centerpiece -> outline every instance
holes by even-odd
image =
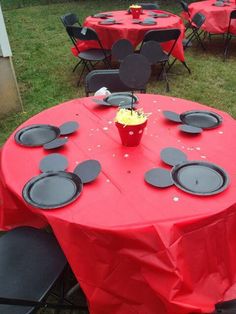
[[[122,108],[118,110],[118,111],[115,118],[115,124],[118,129],[120,135],[121,141],[124,146],[135,146],[139,145],[141,139],[145,128],[147,124],[147,119],[150,114],[144,113],[142,109],[135,110],[131,109]]]
[[[130,11],[132,15],[133,19],[139,19],[141,12],[142,7],[139,5],[133,4],[129,7],[130,9]]]

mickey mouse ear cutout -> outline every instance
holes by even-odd
[[[91,182],[95,180],[99,174],[101,170],[101,166],[99,162],[96,160],[87,160],[83,162],[77,165],[78,166],[74,169],[74,173],[79,176],[82,182],[83,183],[87,183]]]
[[[174,166],[179,164],[187,160],[187,156],[183,152],[178,149],[170,147],[163,149],[160,154],[162,161],[169,165]]]
[[[203,132],[203,129],[198,127],[193,126],[185,124],[183,124],[179,126],[180,131],[187,133],[194,134],[192,135],[196,134],[199,134]]]
[[[132,54],[127,56],[121,64],[120,67],[119,72],[120,78],[123,83],[129,87],[133,89],[137,89],[141,88],[145,85],[146,85],[150,77],[151,73],[151,68],[150,64],[147,59],[147,58],[142,55],[138,54]]]
[[[59,127],[60,131],[60,135],[68,135],[73,133],[79,128],[79,124],[75,121],[70,121],[68,122],[67,122],[63,124]]]
[[[63,138],[58,138],[50,142],[43,145],[44,149],[48,150],[53,149],[59,148],[60,147],[64,145],[68,140],[69,139]]]
[[[68,162],[67,158],[60,154],[58,154],[54,153],[56,154],[51,154],[43,158],[40,163],[39,167],[42,172],[55,171],[53,172],[60,171],[64,171],[68,166]]]
[[[173,122],[180,123],[182,122],[180,118],[180,115],[172,111],[163,111],[163,116],[164,114],[165,118]]]
[[[171,186],[174,184],[171,176],[171,172],[167,170],[160,168],[155,168],[146,172],[144,178],[147,183],[151,185],[156,187],[163,188]]]

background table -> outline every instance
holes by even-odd
[[[20,225],[29,225],[41,227],[49,223],[53,230],[74,272],[81,284],[89,301],[91,314],[180,314],[209,312],[213,310],[215,302],[235,296],[234,287],[236,280],[236,165],[235,161],[236,147],[236,121],[227,114],[211,109],[224,117],[221,127],[204,131],[201,135],[191,136],[181,133],[176,125],[166,120],[162,114],[162,110],[172,110],[179,113],[193,109],[210,109],[208,107],[186,100],[156,95],[139,94],[139,105],[147,112],[152,112],[141,144],[137,147],[125,147],[121,145],[119,135],[113,121],[116,109],[98,106],[89,98],[76,99],[44,111],[25,122],[21,127],[36,123],[47,123],[59,126],[65,121],[74,120],[80,122],[80,129],[70,137],[68,143],[59,152],[65,155],[69,161],[68,171],[72,171],[78,163],[87,159],[98,159],[102,166],[102,171],[96,181],[85,186],[81,196],[74,202],[63,208],[46,211],[31,207],[22,200],[21,192],[26,182],[40,173],[39,168],[40,160],[50,153],[42,148],[28,148],[17,145],[14,140],[14,132],[5,144],[1,154],[0,225],[4,230]],[[144,173],[151,168],[158,167],[169,169],[160,159],[160,150],[169,146],[179,148],[187,154],[189,160],[201,160],[215,163],[224,168],[230,176],[230,186],[223,192],[215,196],[202,197],[188,194],[173,186],[166,189],[155,189],[144,182]]]
[[[83,26],[93,28],[97,32],[100,39],[105,49],[111,49],[114,42],[120,39],[125,38],[129,40],[135,48],[139,44],[141,43],[143,39],[146,32],[150,30],[164,29],[169,28],[177,28],[181,30],[181,34],[172,53],[174,57],[178,58],[180,61],[184,61],[184,53],[182,44],[182,40],[184,37],[184,26],[180,17],[171,13],[157,10],[153,10],[154,12],[161,13],[167,13],[171,16],[162,18],[157,18],[154,20],[158,23],[155,25],[141,25],[132,23],[132,15],[127,13],[127,11],[117,11],[109,12],[116,21],[121,21],[123,24],[105,25],[101,25],[98,23],[105,20],[103,19],[91,17],[87,17]],[[89,48],[95,48],[98,46],[91,42],[87,42],[87,45],[79,44],[79,49],[82,50]],[[140,20],[144,20],[145,18],[150,17],[148,14],[149,11],[144,10],[142,15],[140,15]],[[168,51],[172,44],[168,43],[162,46]],[[73,50],[76,55],[77,52]]]
[[[206,31],[210,33],[220,34],[227,33],[228,26],[229,24],[230,14],[232,10],[236,9],[236,5],[234,0],[230,2],[229,6],[219,7],[211,5],[217,1],[213,0],[209,0],[207,1],[203,1],[191,3],[189,6],[189,9],[191,17],[192,17],[197,13],[199,12],[205,15],[206,19],[206,20],[202,27],[201,28]],[[232,21],[232,25],[231,30],[232,33],[236,34],[236,21]]]

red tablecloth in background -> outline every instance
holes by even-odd
[[[228,28],[230,17],[230,15],[231,11],[236,9],[236,4],[234,0],[230,1],[229,6],[219,7],[213,5],[211,5],[217,1],[213,0],[209,0],[207,1],[203,1],[191,3],[189,6],[189,11],[192,18],[196,13],[200,12],[206,16],[206,20],[201,28],[206,31],[210,33],[221,34],[226,33]],[[231,30],[232,33],[236,34],[236,21],[234,20],[231,25],[232,25]]]
[[[167,13],[171,15],[169,17],[161,18],[157,18],[154,20],[158,23],[155,25],[147,26],[132,23],[132,15],[127,13],[127,11],[116,11],[110,12],[115,20],[124,22],[123,24],[105,25],[101,25],[98,23],[105,20],[103,19],[91,17],[87,17],[84,23],[84,26],[92,28],[97,32],[100,39],[105,49],[111,49],[113,43],[120,39],[125,38],[129,40],[133,44],[134,48],[141,43],[143,39],[146,32],[150,30],[164,29],[169,28],[176,28],[181,30],[181,34],[172,53],[174,57],[178,58],[180,61],[184,61],[184,53],[182,44],[182,40],[184,37],[184,26],[180,17],[171,13],[162,11],[155,10],[155,12],[160,13]],[[98,46],[93,42],[88,41],[87,44],[82,43],[78,45],[80,51],[90,48],[97,48]],[[142,15],[140,16],[140,20],[144,20],[145,18],[150,17],[148,14],[149,11],[144,10]],[[163,48],[167,50],[171,48],[171,43],[163,44]],[[73,53],[77,55],[76,49],[72,49]]]
[[[40,227],[49,222],[74,272],[81,284],[89,301],[91,314],[179,314],[211,312],[215,303],[226,298],[236,297],[233,291],[236,280],[236,167],[235,159],[236,151],[236,121],[227,114],[211,109],[223,116],[223,124],[216,129],[206,130],[199,136],[189,136],[181,133],[176,125],[163,118],[162,110],[172,110],[179,113],[193,109],[210,109],[208,107],[186,100],[156,95],[139,94],[139,102],[146,112],[152,112],[148,122],[148,126],[141,143],[138,147],[125,147],[121,145],[119,135],[113,121],[116,109],[98,106],[89,98],[76,99],[44,111],[28,120],[21,127],[36,123],[52,124],[58,126],[66,121],[75,120],[80,123],[80,129],[70,137],[65,147],[58,151],[66,156],[69,161],[68,171],[72,171],[78,163],[87,159],[98,159],[102,166],[102,171],[97,179],[92,183],[85,185],[81,196],[73,203],[63,208],[46,211],[31,207],[22,200],[21,192],[26,182],[40,173],[39,164],[42,158],[50,153],[42,148],[33,148],[21,147],[14,142],[14,133],[2,147],[1,162],[2,181],[0,225],[4,230],[20,225],[30,225]],[[170,168],[160,161],[160,150],[169,146],[179,148],[187,154],[189,160],[201,160],[216,163],[227,171],[231,181],[230,186],[223,192],[215,196],[202,197],[188,194],[173,186],[166,189],[155,189],[144,182],[144,173],[154,167]]]

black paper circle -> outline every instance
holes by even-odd
[[[178,149],[170,147],[163,149],[160,154],[162,161],[169,165],[174,166],[179,164],[187,160],[187,156],[183,152]]]
[[[229,183],[229,179],[227,174],[223,169],[216,165],[211,163],[198,161],[193,161],[189,162],[184,162],[174,167],[171,172],[174,184],[182,190],[189,193],[199,195],[214,195],[219,193],[226,189]]]
[[[70,121],[68,122],[67,122],[63,124],[59,127],[60,131],[60,134],[63,135],[68,135],[75,132],[79,127],[79,126],[78,122],[74,121]]]
[[[193,126],[185,124],[183,124],[179,126],[179,129],[183,132],[191,134],[199,134],[203,132],[203,129],[198,127]]]
[[[44,145],[45,144],[57,138],[60,134],[60,129],[54,126],[45,124],[35,124],[23,128],[18,131],[15,135],[15,141],[19,144],[23,146],[35,147]]]
[[[164,114],[165,118],[173,122],[180,123],[182,122],[180,118],[180,115],[174,112],[170,111],[163,111],[163,116]]]
[[[82,191],[83,185],[80,178],[76,174],[67,172],[60,171],[58,172],[49,172],[41,174],[38,176],[31,179],[23,188],[22,195],[25,201],[35,207],[43,209],[48,209],[59,208],[64,206],[74,201],[80,195]]]
[[[41,160],[39,167],[42,172],[55,171],[64,171],[68,166],[68,161],[66,157],[60,154],[55,154],[57,153],[48,155]]]
[[[164,188],[173,185],[173,182],[170,171],[160,168],[155,168],[150,170],[145,173],[145,181],[149,184],[156,187]]]
[[[60,147],[64,145],[68,140],[69,139],[63,138],[58,138],[50,142],[43,145],[44,149],[48,150],[53,149],[59,148]]]
[[[209,129],[217,127],[222,123],[222,117],[216,113],[208,111],[204,111],[190,110],[192,111],[183,112],[180,116],[181,121],[185,124],[205,129]]]
[[[96,160],[87,160],[83,162],[77,165],[78,166],[74,169],[74,173],[79,176],[82,182],[83,183],[87,183],[91,182],[95,180],[99,174],[101,170],[101,166],[99,162]]]
[[[151,73],[151,67],[147,58],[139,54],[132,54],[128,56],[127,56],[121,64],[119,73],[121,81],[126,85],[131,88],[134,89],[139,89],[146,85],[150,77]]]

